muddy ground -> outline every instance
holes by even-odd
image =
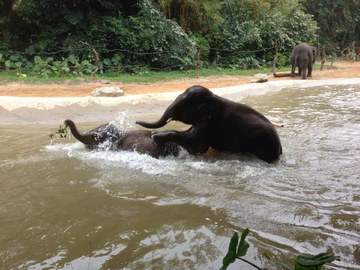
[[[209,88],[219,88],[231,86],[248,84],[250,77],[238,76],[214,76],[195,79],[188,78],[174,81],[142,84],[123,84],[118,82],[114,83],[106,84],[99,82],[90,83],[82,82],[78,84],[58,84],[36,85],[30,85],[23,83],[8,83],[0,82],[0,96],[31,97],[82,97],[89,96],[94,89],[103,86],[116,85],[123,89],[126,95],[135,95],[153,93],[159,93],[179,91],[184,90],[193,85],[199,84]],[[337,62],[333,65],[338,69],[322,70],[313,70],[313,78],[308,78],[308,80],[313,80],[337,78],[360,78],[360,62],[355,62],[351,64],[350,62]],[[272,75],[269,75],[269,81],[289,80],[294,78],[288,77],[274,78]],[[295,80],[301,80],[301,77],[296,77]]]

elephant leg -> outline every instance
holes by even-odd
[[[152,135],[151,135],[153,139],[158,145],[162,145],[167,142],[172,142],[177,144],[184,148],[191,154],[201,154],[206,152],[210,146],[209,141],[206,137],[206,133],[202,129],[191,127],[190,129],[183,131],[172,130],[160,131],[156,130],[152,131]]]
[[[294,78],[295,76],[295,68],[297,67],[292,66],[291,69],[291,77]]]
[[[296,66],[294,65],[292,65],[291,76],[291,77],[295,77],[295,72]]]
[[[254,143],[254,148],[251,152],[261,159],[269,163],[271,163],[279,159],[279,158],[282,153],[282,147],[279,138],[276,136],[269,136],[266,134],[261,134],[257,139],[255,145]]]
[[[302,74],[302,79],[306,79],[306,70],[307,72],[306,67],[305,67],[300,71],[302,71],[301,76]]]
[[[308,68],[308,72],[307,76],[310,77],[312,77],[312,65],[309,65]]]
[[[298,67],[298,71],[297,75],[300,76],[301,76],[302,72],[301,74],[302,71],[300,66]]]

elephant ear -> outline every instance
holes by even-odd
[[[312,46],[313,55],[316,56],[317,54],[317,47],[316,46]]]
[[[197,108],[197,114],[196,112],[197,117],[196,117],[198,123],[211,120],[215,118],[217,116],[218,112],[218,104],[214,97],[205,97],[205,98],[200,104]]]
[[[316,46],[312,46],[313,59],[312,63],[314,64],[316,59],[317,51],[317,47]]]

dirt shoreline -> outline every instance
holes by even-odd
[[[165,93],[170,92],[183,91],[189,87],[195,85],[202,85],[208,88],[221,88],[249,84],[249,77],[239,76],[213,76],[197,79],[185,79],[166,82],[141,84],[124,84],[117,82],[110,82],[110,84],[104,84],[100,82],[90,83],[85,82],[77,84],[58,84],[36,85],[32,85],[21,83],[4,83],[0,84],[0,96],[31,97],[84,97],[89,96],[92,91],[101,86],[118,86],[123,89],[126,96],[131,95],[139,95],[155,93]],[[338,62],[333,65],[340,69],[322,70],[314,70],[312,78],[306,80],[316,80],[340,78],[356,78],[360,77],[360,62],[355,62],[352,64],[349,62]],[[269,75],[269,81],[273,81],[294,80],[290,77],[275,78],[271,75]],[[299,76],[294,79],[301,81]]]
[[[8,97],[4,96],[0,97],[0,124],[11,125],[37,124],[52,125],[59,125],[66,119],[71,119],[77,123],[95,122],[104,123],[112,121],[118,118],[120,113],[126,112],[127,115],[133,119],[154,120],[158,118],[172,101],[183,91],[161,93],[137,95],[131,95],[114,98],[80,97],[51,97],[47,98],[41,97]],[[214,93],[230,100],[239,102],[248,96],[255,95],[262,95],[266,93],[279,91],[284,88],[304,88],[325,85],[360,85],[360,78],[339,78],[337,79],[313,80],[293,80],[273,81],[265,83],[250,84],[221,88],[210,88]],[[276,122],[281,122],[281,119],[272,119]]]
[[[360,84],[360,62],[355,62],[353,66],[335,70],[315,71],[312,78],[303,81],[298,76],[294,79],[289,77],[275,78],[269,75],[269,83],[248,83],[249,77],[228,76],[203,78],[198,80],[192,79],[154,84],[133,84],[119,85],[125,92],[125,96],[116,98],[98,98],[90,96],[91,91],[102,85],[85,83],[77,85],[35,85],[15,84],[11,83],[0,86],[0,124],[11,125],[37,124],[54,125],[62,124],[64,120],[69,118],[78,123],[93,122],[100,122],[104,123],[114,120],[119,116],[119,112],[128,111],[131,117],[152,118],[156,119],[179,94],[192,85],[199,84],[209,88],[216,94],[235,101],[240,101],[248,95],[259,95],[280,90],[286,87],[308,87],[329,84]]]

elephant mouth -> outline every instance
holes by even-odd
[[[173,121],[173,117],[170,117],[166,122],[167,125],[169,122]]]

